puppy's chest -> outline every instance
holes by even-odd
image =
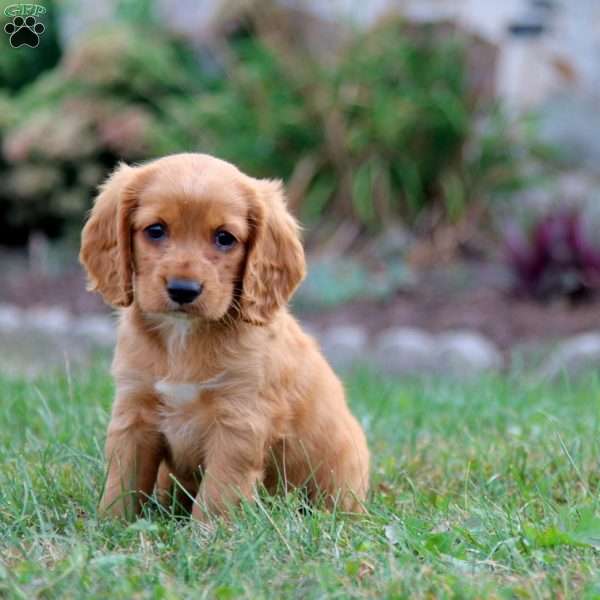
[[[160,402],[158,408],[159,428],[167,440],[171,454],[176,462],[183,463],[190,461],[200,464],[205,437],[215,419],[216,409],[216,382],[210,381],[201,383],[192,381],[177,381],[162,379],[155,383],[154,387]]]
[[[207,389],[202,383],[194,382],[176,382],[165,379],[161,379],[155,383],[154,388],[168,412],[177,412],[184,411],[189,408],[191,404],[195,404],[200,399],[202,392]]]

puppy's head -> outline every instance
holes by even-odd
[[[206,155],[183,154],[166,157],[139,167],[119,166],[102,187],[83,231],[80,259],[87,271],[91,290],[98,290],[110,305],[123,307],[136,303],[143,313],[154,315],[174,315],[183,318],[218,321],[227,315],[260,325],[267,323],[280,306],[284,305],[304,276],[304,256],[295,221],[287,211],[281,185],[277,182],[254,179],[243,174],[232,165]]]

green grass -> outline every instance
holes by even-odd
[[[102,364],[72,377],[52,376],[32,382],[3,378],[0,382],[0,598],[295,598],[516,597],[521,598],[600,597],[599,412],[600,380],[596,378],[536,387],[517,379],[490,379],[461,383],[435,382],[390,382],[362,373],[347,381],[352,404],[367,430],[373,457],[372,492],[367,515],[358,517],[303,510],[301,498],[274,499],[264,496],[258,504],[244,506],[230,524],[220,523],[211,531],[151,507],[143,518],[132,524],[98,520],[96,510],[103,479],[102,444],[113,389]]]

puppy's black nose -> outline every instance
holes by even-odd
[[[179,304],[187,304],[193,302],[201,293],[203,288],[202,284],[191,280],[177,279],[172,279],[167,282],[167,291],[171,300]]]

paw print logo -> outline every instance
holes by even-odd
[[[14,49],[24,45],[34,48],[38,46],[39,42],[39,36],[43,34],[45,30],[44,25],[36,20],[32,15],[24,19],[20,16],[15,16],[13,20],[5,25],[4,30],[10,37],[10,44]]]

